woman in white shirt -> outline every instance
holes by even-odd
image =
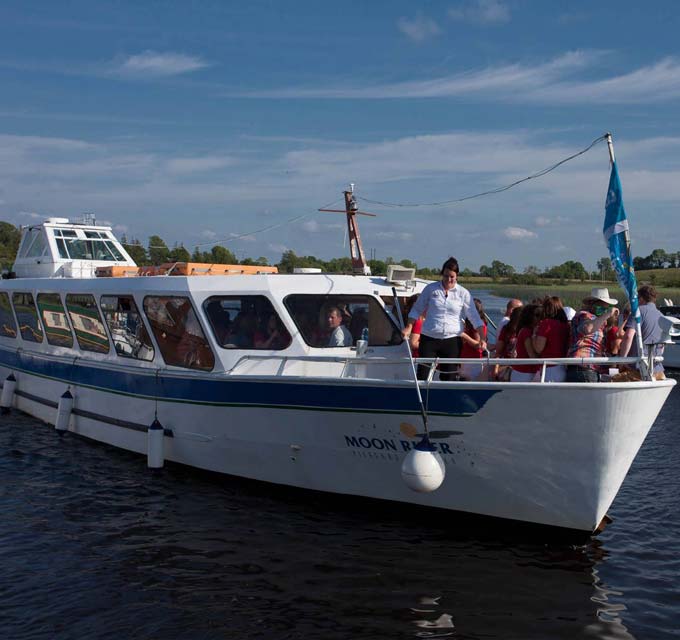
[[[432,283],[425,287],[410,312],[403,333],[405,340],[409,337],[414,323],[421,316],[425,316],[421,331],[419,354],[421,358],[460,358],[461,336],[465,329],[465,320],[468,319],[479,333],[483,335],[483,323],[477,311],[469,291],[457,283],[459,268],[457,260],[451,256],[443,265],[441,271],[441,281]],[[440,379],[445,381],[458,379],[457,364],[441,364],[440,369]],[[430,365],[418,365],[418,379],[426,379],[429,373]],[[480,349],[485,350],[487,347],[485,339],[480,341]]]

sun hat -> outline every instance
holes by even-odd
[[[594,300],[603,302],[608,305],[614,305],[618,304],[618,300],[610,297],[609,293],[608,288],[592,288],[590,296],[586,297],[584,301]]]

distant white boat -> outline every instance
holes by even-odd
[[[273,268],[250,268],[264,273],[207,276],[185,274],[240,271],[223,265],[171,265],[155,272],[185,275],[141,275],[127,253],[107,227],[57,219],[25,229],[15,267],[17,278],[3,280],[0,289],[0,377],[3,381],[2,407],[15,407],[64,430],[145,455],[153,467],[167,460],[204,469],[283,485],[471,513],[590,532],[600,525],[646,436],[675,382],[671,380],[588,384],[558,383],[442,382],[433,378],[419,383],[429,419],[430,436],[446,470],[442,486],[430,493],[413,492],[401,479],[402,459],[419,442],[420,414],[410,362],[395,319],[386,311],[395,284],[403,298],[420,288],[412,282],[363,275],[277,274]],[[327,317],[337,310],[343,315],[340,346],[329,346]]]

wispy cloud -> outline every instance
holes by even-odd
[[[411,40],[419,43],[441,34],[441,29],[434,20],[419,13],[415,18],[411,18],[401,17],[397,22],[397,28]]]
[[[511,240],[528,240],[535,239],[539,236],[536,233],[524,228],[520,227],[507,227],[502,232],[504,237]]]
[[[170,52],[157,52],[148,50],[138,54],[130,55],[123,59],[115,61],[112,70],[120,75],[138,78],[152,78],[173,76],[192,72],[209,66],[208,62],[196,56]]]
[[[234,165],[237,161],[233,158],[229,157],[209,156],[204,157],[173,158],[167,161],[166,165],[169,172],[175,174],[184,174],[209,171],[223,168]]]
[[[369,86],[353,86],[345,83],[341,86],[312,88],[288,88],[251,92],[241,95],[257,97],[383,99],[387,98],[431,98],[454,97],[487,94],[496,96],[500,93],[511,96],[524,91],[538,89],[556,82],[565,75],[590,66],[602,55],[598,52],[575,51],[566,53],[550,61],[534,65],[510,64],[488,67],[484,69],[467,71],[432,79],[410,81],[387,84],[373,83]]]
[[[470,0],[466,2],[461,2],[449,9],[448,13],[449,17],[453,20],[484,24],[499,23],[504,23],[510,21],[510,11],[507,5],[503,2],[499,0]]]
[[[545,62],[532,64],[514,63],[467,71],[437,78],[384,84],[377,82],[360,86],[347,83],[335,86],[311,87],[289,87],[227,95],[246,97],[302,99],[405,99],[452,98],[482,102],[487,101],[526,104],[564,105],[569,104],[639,104],[668,102],[680,99],[680,58],[670,57],[634,70],[595,79],[581,80],[574,77],[578,72],[587,71],[592,76],[606,53],[599,51],[572,51]]]

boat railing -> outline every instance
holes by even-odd
[[[248,354],[241,357],[227,373],[233,375],[248,374],[248,363],[266,362],[271,365],[273,361],[279,364],[271,368],[271,375],[283,376],[297,374],[292,371],[302,365],[315,363],[333,365],[324,374],[319,367],[319,374],[342,378],[373,377],[385,379],[385,376],[368,376],[368,370],[375,371],[382,367],[408,367],[404,377],[408,377],[410,370],[410,364],[408,356],[398,357],[329,355],[306,355],[292,356],[278,355]],[[491,368],[492,366],[540,365],[540,382],[545,382],[546,369],[553,365],[570,365],[616,369],[620,365],[634,367],[642,361],[636,357],[555,358],[502,358],[487,357],[478,359],[462,358],[414,358],[414,364],[430,365],[430,372],[424,382],[432,382],[439,364],[477,364]],[[662,362],[663,357],[654,357],[655,362]]]

